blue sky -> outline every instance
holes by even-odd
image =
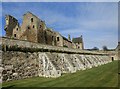
[[[0,16],[2,19],[2,34],[0,31],[0,35],[4,35],[5,33],[3,29],[5,24],[5,14],[9,14],[12,15],[19,20],[20,24],[22,23],[22,18],[23,14],[29,11],[36,15],[37,16],[41,19],[45,21],[47,26],[62,34],[63,36],[67,37],[69,33],[71,35],[71,39],[73,37],[78,37],[82,35],[84,40],[85,48],[92,48],[96,46],[96,47],[101,48],[105,45],[109,47],[107,48],[114,48],[117,46],[118,38],[118,3],[116,2],[33,2],[35,3],[27,2],[3,2],[2,5],[2,16]]]

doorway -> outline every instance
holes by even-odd
[[[112,57],[112,61],[114,61],[114,57]]]

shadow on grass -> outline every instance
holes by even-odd
[[[3,87],[1,88],[3,89],[11,89],[16,85],[9,85],[11,86]]]
[[[1,89],[120,89],[117,87],[13,87],[16,85],[11,85],[13,86],[4,87]]]

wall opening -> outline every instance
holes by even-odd
[[[52,40],[53,42],[54,38],[52,35]]]
[[[59,41],[59,37],[57,37],[57,41]]]
[[[14,34],[14,37],[16,37],[16,34]]]
[[[33,22],[33,18],[31,18],[31,22]]]
[[[35,27],[33,24],[33,29]]]
[[[29,25],[27,28],[28,29],[30,29]]]
[[[18,31],[18,28],[15,29]]]
[[[112,57],[112,61],[114,61],[114,57]]]

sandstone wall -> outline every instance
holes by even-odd
[[[35,43],[26,41],[12,39],[4,38],[5,37],[1,38],[0,36],[0,41],[2,41],[2,45],[10,47],[8,46],[16,46],[22,48],[31,48],[32,49],[33,48],[42,49],[46,50],[47,48],[47,51],[61,52],[64,53],[76,53],[83,54],[87,54],[96,55],[94,54],[99,55],[109,55],[109,53],[101,51],[92,51],[84,50],[69,48],[61,47],[48,45],[44,45],[39,43]]]
[[[6,81],[19,79],[31,77],[36,76],[38,76],[38,62],[37,58],[38,58],[37,54],[34,53],[32,54],[28,52],[29,53],[18,52],[9,51],[5,52],[2,52],[2,62],[3,72],[2,70],[3,81]]]
[[[8,37],[12,37],[13,32],[13,28],[17,27],[15,26],[19,24],[18,23],[17,19],[12,16],[8,15],[6,15],[5,20],[6,20],[6,24],[4,28],[6,32],[6,36]]]
[[[109,56],[101,55],[91,55],[83,54],[85,55],[79,54],[74,54],[62,53],[44,52],[33,52],[35,53],[26,52],[8,51],[0,51],[2,54],[2,59],[1,68],[0,66],[2,73],[2,80],[5,81],[15,80],[20,79],[32,77],[37,76],[49,77],[53,77],[55,78],[61,76],[62,73],[73,73],[77,71],[78,70],[84,70],[90,68],[95,67],[111,62],[111,60]]]
[[[56,78],[62,75],[62,73],[73,73],[79,70],[84,70],[90,68],[96,67],[107,63],[112,62],[111,57],[112,56],[108,54],[110,53],[86,51],[86,50],[71,49],[60,47],[55,46],[43,45],[37,43],[33,43],[25,41],[13,40],[14,39],[1,38],[2,42],[1,42],[2,47],[4,47],[4,50],[1,50],[0,53],[2,57],[1,59],[0,57],[0,71],[2,74],[0,77],[3,81],[7,81],[20,79],[27,78],[35,76],[52,77]],[[16,46],[17,44],[17,50],[11,50],[10,48]],[[41,50],[33,50],[33,48],[39,49]],[[27,49],[26,48],[32,49],[33,51]],[[18,50],[20,48],[22,48],[22,50]]]

